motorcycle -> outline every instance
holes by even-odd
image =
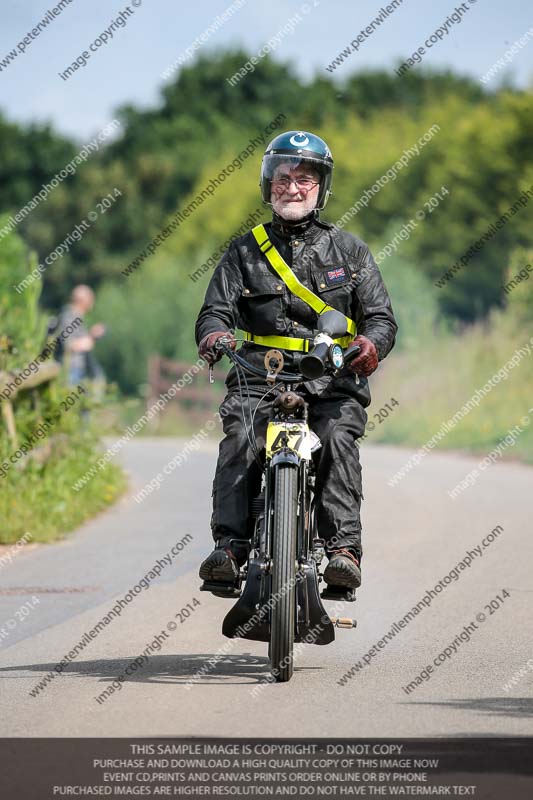
[[[246,549],[247,558],[234,584],[206,580],[200,588],[220,597],[239,598],[226,615],[222,625],[222,633],[229,638],[239,637],[268,643],[272,674],[277,683],[291,680],[294,666],[294,644],[301,641],[325,646],[335,640],[335,627],[355,629],[356,620],[329,616],[321,599],[355,602],[355,590],[326,586],[320,594],[319,586],[323,578],[319,569],[325,554],[325,542],[319,537],[316,525],[314,489],[315,475],[313,455],[320,447],[318,437],[308,427],[308,405],[297,390],[299,384],[329,374],[333,375],[359,354],[360,348],[354,344],[345,351],[334,339],[346,335],[346,319],[339,311],[331,310],[319,315],[317,332],[311,350],[302,356],[299,365],[300,373],[283,372],[284,358],[280,350],[270,349],[265,353],[263,371],[229,348],[223,338],[217,342],[216,348],[228,357],[238,372],[240,397],[243,402],[242,387],[248,373],[264,378],[272,392],[277,391],[266,430],[266,442],[262,459],[258,450],[253,425],[249,425],[243,411],[243,420],[252,450],[262,467],[261,491],[251,504],[254,530],[251,540],[235,539],[231,542]]]

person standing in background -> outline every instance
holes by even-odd
[[[68,385],[77,385],[87,380],[103,383],[105,379],[103,371],[94,356],[93,349],[96,341],[105,335],[106,329],[102,323],[96,323],[88,330],[83,320],[85,315],[93,309],[95,302],[95,293],[88,285],[78,285],[72,290],[70,303],[63,308],[60,315],[57,328],[58,332],[63,331],[79,317],[82,321],[70,335],[63,340],[55,354],[55,359],[66,367]]]

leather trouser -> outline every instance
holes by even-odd
[[[365,410],[356,398],[330,386],[322,395],[309,394],[305,388],[299,390],[309,406],[309,425],[321,440],[322,446],[314,455],[316,480],[315,489],[317,529],[319,537],[325,540],[327,554],[344,547],[360,559],[362,555],[360,509],[362,494],[362,482],[357,439],[363,435],[367,417]],[[213,537],[218,546],[230,546],[230,539],[250,539],[253,534],[253,520],[250,503],[260,493],[261,471],[250,448],[243,421],[242,403],[238,392],[229,391],[219,408],[225,435],[219,446],[219,453],[213,485],[213,509],[211,524]],[[244,412],[249,425],[250,413],[254,415],[254,428],[259,451],[264,451],[266,430],[274,398],[272,394],[258,405],[259,396],[252,396],[250,401],[245,397]]]

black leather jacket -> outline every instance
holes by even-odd
[[[274,214],[273,222],[265,225],[270,239],[300,281],[331,306],[355,321],[358,333],[367,337],[375,344],[380,362],[388,354],[394,345],[397,328],[389,296],[378,268],[366,244],[351,234],[321,220],[315,211],[309,218],[297,224],[288,224]],[[211,279],[195,327],[196,344],[213,331],[245,330],[258,335],[277,335],[310,338],[316,333],[317,314],[306,303],[291,293],[262,254],[252,233],[248,232],[232,242],[217,266]],[[357,397],[364,407],[370,402],[367,380],[362,378],[357,386],[354,376],[345,369],[337,378],[326,377],[304,384],[312,393],[321,395],[333,381],[335,387]],[[241,354],[262,369],[265,348],[251,343],[244,343]],[[297,367],[301,353],[285,351],[285,370]],[[226,381],[229,390],[236,384],[233,368]]]

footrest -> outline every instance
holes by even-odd
[[[323,599],[342,600],[349,602],[356,602],[356,590],[344,587],[336,587],[327,585],[322,591],[321,596]]]
[[[330,617],[331,622],[335,627],[349,629],[354,629],[357,625],[357,621],[350,618]]]
[[[204,581],[199,590],[213,593],[216,597],[235,598],[240,597],[241,592],[237,585],[233,583],[210,581]]]

